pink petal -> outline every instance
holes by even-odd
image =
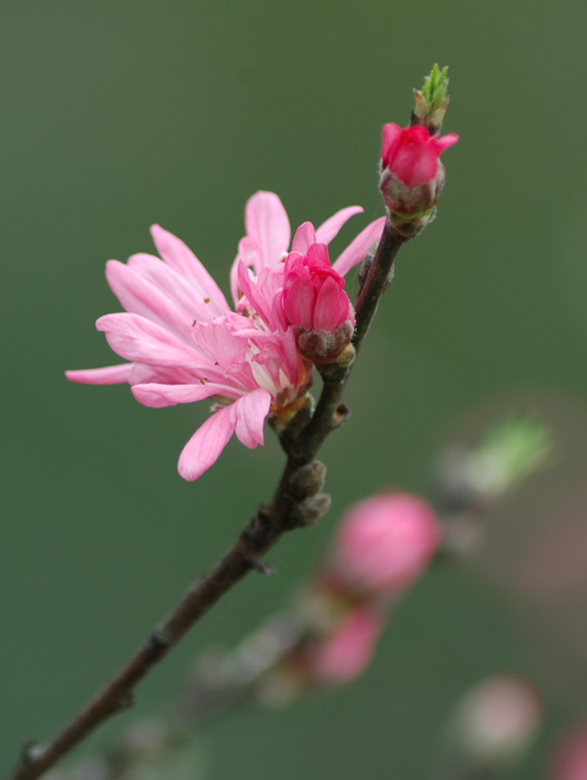
[[[383,126],[382,133],[382,143],[381,158],[385,166],[389,165],[393,156],[397,149],[398,144],[402,136],[402,129],[396,123],[388,123]]]
[[[279,198],[275,193],[261,191],[253,195],[246,204],[245,213],[245,223],[247,235],[257,243],[261,250],[263,266],[275,266],[279,261],[283,253],[287,251],[289,244],[291,231],[288,216]]]
[[[241,262],[238,271],[238,279],[240,289],[244,294],[256,312],[268,323],[273,325],[272,318],[271,299],[266,300],[257,284],[250,281],[248,268]]]
[[[339,324],[350,318],[350,303],[347,295],[334,278],[329,277],[323,283],[318,293],[314,309],[313,328],[330,331],[334,330]]]
[[[316,294],[313,286],[302,279],[294,279],[285,290],[282,298],[284,311],[289,324],[305,328],[317,327],[313,324],[316,298]]]
[[[177,237],[157,225],[151,226],[151,232],[154,243],[163,260],[181,272],[196,288],[205,298],[209,298],[211,308],[215,316],[219,316],[230,310],[223,294],[213,279],[202,264],[185,244]]]
[[[155,408],[161,408],[182,403],[190,403],[199,401],[217,394],[226,394],[228,389],[232,396],[234,389],[212,383],[198,384],[171,384],[148,383],[134,385],[131,390],[136,400],[148,407]]]
[[[200,365],[203,361],[200,355],[167,330],[155,323],[136,314],[124,313],[116,313],[103,316],[96,323],[96,328],[100,331],[104,331],[108,342],[112,349],[124,358],[135,362],[166,366]]]
[[[236,424],[235,432],[239,440],[246,446],[252,449],[259,445],[264,443],[263,429],[265,420],[270,411],[272,396],[267,390],[258,389],[241,397],[234,405]]]
[[[104,385],[117,384],[129,382],[134,366],[132,362],[124,364],[95,369],[83,370],[70,370],[65,372],[67,379],[73,382],[88,384]]]
[[[437,149],[439,154],[446,150],[448,148],[457,143],[459,139],[459,135],[454,133],[450,133],[437,139],[436,144]]]
[[[402,167],[408,176],[404,177],[399,172],[397,175],[410,189],[435,179],[438,171],[438,153],[434,147],[433,143],[429,142],[419,150],[419,154],[410,159],[410,164]]]
[[[152,255],[142,253],[131,256],[127,262],[127,266],[150,282],[178,308],[186,315],[190,322],[197,321],[211,322],[216,315],[209,302],[205,303],[205,295],[197,291],[192,283],[175,268]]]
[[[230,439],[235,428],[236,423],[231,405],[216,412],[194,433],[181,452],[178,463],[178,472],[185,480],[192,481],[197,479],[209,468],[215,463]]]
[[[342,227],[351,217],[364,211],[362,207],[358,206],[352,206],[340,210],[322,224],[316,231],[316,242],[325,244],[329,244],[338,233]]]
[[[312,244],[316,243],[316,234],[313,226],[311,222],[304,222],[297,230],[292,243],[292,251],[300,254],[305,255]]]
[[[174,331],[184,339],[190,338],[193,318],[191,319],[173,303],[170,299],[148,280],[126,265],[115,260],[110,260],[106,265],[106,278],[112,290],[127,312],[137,314],[158,323],[164,327]]]
[[[386,217],[381,217],[368,225],[351,243],[341,254],[332,266],[341,276],[345,276],[348,271],[364,259],[372,245],[380,239],[386,221]]]

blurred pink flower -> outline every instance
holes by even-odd
[[[126,312],[106,315],[98,320],[95,327],[104,332],[111,349],[131,363],[98,369],[65,372],[71,381],[89,384],[130,383],[135,397],[142,403],[155,408],[211,398],[216,402],[213,415],[199,428],[184,447],[177,466],[181,477],[194,481],[216,461],[233,433],[250,449],[263,443],[263,424],[268,415],[286,414],[305,394],[311,384],[311,365],[299,355],[293,329],[287,325],[278,305],[283,283],[283,259],[290,237],[289,221],[278,197],[271,193],[257,193],[247,204],[245,218],[248,236],[241,241],[231,280],[239,313],[232,312],[221,290],[198,259],[181,240],[156,225],[150,230],[161,259],[147,254],[132,255],[127,264],[112,260],[107,263],[106,279]],[[337,261],[344,272],[360,261],[381,230],[380,219],[361,232]],[[362,209],[354,207],[340,211],[315,232],[325,243],[332,239],[346,220]],[[239,277],[247,298],[239,291]]]
[[[441,527],[432,507],[422,499],[406,493],[383,493],[369,498],[353,507],[343,519],[335,538],[331,562],[332,575],[340,583],[340,587],[370,592],[386,596],[401,592],[423,574],[437,550],[441,540]]]
[[[552,770],[549,776],[551,780],[585,780],[587,777],[587,725],[584,724],[569,733],[560,745],[555,758]]]
[[[382,619],[378,612],[370,605],[362,605],[355,608],[345,616],[329,636],[321,638],[309,650],[307,659],[309,675],[314,679],[335,684],[342,684],[350,681],[363,672],[371,661],[382,627]]]
[[[440,154],[459,140],[459,136],[452,133],[439,138],[435,135],[430,136],[427,130],[423,127],[418,125],[406,128],[401,128],[392,122],[383,126],[381,158],[383,167],[388,169],[410,189],[435,179],[438,171],[439,159]]]

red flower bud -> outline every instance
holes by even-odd
[[[327,245],[315,243],[309,247],[306,256],[293,251],[288,255],[285,265],[284,285],[281,302],[287,323],[293,326],[300,351],[313,362],[330,362],[336,359],[350,342],[355,324],[354,313],[349,299],[344,290],[344,278],[330,266]]]
[[[382,143],[380,188],[390,213],[406,235],[416,235],[434,216],[436,202],[445,182],[445,170],[439,159],[440,154],[458,141],[458,134],[449,134],[440,138],[436,135],[430,135],[426,129],[419,125],[403,129],[393,123],[384,125]]]

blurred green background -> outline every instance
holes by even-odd
[[[118,362],[92,324],[99,315],[120,309],[102,276],[105,261],[152,249],[147,227],[156,221],[185,240],[228,292],[228,271],[243,231],[244,201],[260,188],[281,196],[293,226],[308,219],[318,224],[338,209],[357,202],[366,208],[342,233],[333,256],[363,226],[383,212],[375,181],[382,123],[408,121],[412,92],[435,61],[450,65],[452,100],[444,130],[461,134],[461,142],[444,157],[449,176],[436,222],[400,255],[396,275],[347,392],[354,417],[323,449],[334,507],[318,528],[289,537],[270,557],[280,577],[251,577],[224,601],[140,689],[137,712],[149,714],[177,695],[194,655],[212,643],[232,643],[282,604],[323,548],[337,516],[351,503],[388,484],[426,492],[433,456],[462,414],[511,387],[550,387],[574,397],[579,410],[587,393],[586,106],[582,84],[587,62],[587,5],[576,0],[403,2],[266,2],[147,0],[6,0],[0,9],[0,194],[2,210],[2,521],[0,527],[0,769],[7,772],[25,738],[46,739],[105,681],[198,574],[213,562],[272,489],[283,459],[269,430],[265,447],[252,452],[233,441],[216,466],[193,485],[180,480],[175,461],[185,441],[207,414],[206,404],[154,411],[135,403],[127,387],[85,387],[67,383],[62,371]],[[254,711],[235,715],[206,730],[210,779],[424,778],[433,759],[434,739],[453,700],[485,674],[506,669],[531,674],[544,689],[548,707],[546,737],[587,709],[586,680],[569,696],[541,674],[508,593],[471,567],[434,570],[407,598],[391,625],[368,674],[344,691],[311,699],[278,714]],[[539,746],[514,776],[534,778],[546,747]],[[91,741],[86,752],[109,740],[129,714]],[[546,666],[566,663],[556,652]]]

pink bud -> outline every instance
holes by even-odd
[[[449,134],[440,138],[436,135],[431,136],[423,126],[418,125],[407,128],[401,128],[393,123],[388,123],[383,128],[380,187],[390,213],[399,215],[406,222],[418,223],[403,228],[414,236],[434,217],[435,205],[445,182],[445,171],[439,159],[440,154],[458,141],[459,137],[455,134]]]
[[[361,674],[370,662],[382,628],[381,616],[369,606],[359,606],[346,615],[330,635],[319,640],[316,645],[310,648],[307,660],[309,665],[307,670],[311,677],[327,682],[338,684],[346,683]]]
[[[587,777],[587,724],[584,724],[569,734],[559,748],[550,777],[554,780],[585,780]]]
[[[293,251],[288,255],[285,265],[284,285],[281,302],[287,322],[294,327],[300,351],[314,362],[329,362],[337,358],[350,341],[355,324],[354,313],[349,299],[344,290],[344,278],[330,266],[327,245],[314,242],[308,249],[306,256]]]
[[[332,559],[332,574],[341,587],[370,591],[383,595],[392,595],[405,589],[423,573],[438,548],[441,538],[441,528],[432,507],[425,501],[413,495],[402,493],[383,493],[372,497],[356,505],[344,518],[337,534]]]

